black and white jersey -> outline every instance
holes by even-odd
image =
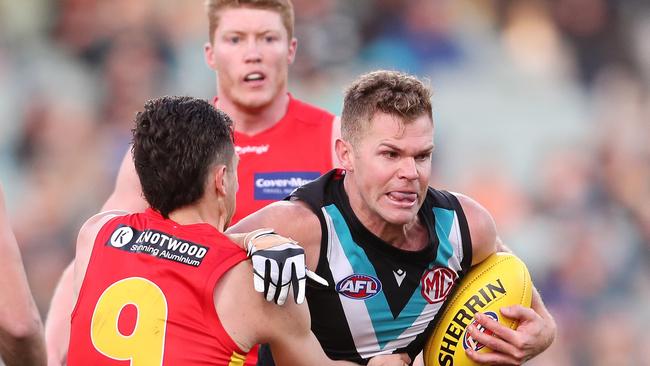
[[[344,170],[333,170],[318,179],[299,188],[289,198],[306,202],[320,220],[322,235],[320,255],[316,272],[330,282],[327,288],[309,280],[306,294],[311,314],[312,329],[329,358],[365,363],[374,355],[407,352],[413,358],[420,352],[447,297],[457,281],[468,271],[471,264],[471,243],[467,222],[457,197],[448,192],[429,188],[423,205],[417,215],[429,232],[429,246],[417,252],[400,250],[381,240],[364,227],[352,211],[343,186]]]

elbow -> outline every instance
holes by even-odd
[[[14,321],[12,324],[5,326],[4,332],[9,338],[13,339],[17,342],[23,343],[24,342],[29,342],[33,340],[38,340],[43,338],[43,326],[40,318],[36,312],[28,318],[18,321]]]

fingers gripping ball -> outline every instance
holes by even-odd
[[[516,321],[505,317],[499,312],[499,308],[519,304],[530,308],[532,297],[532,282],[528,271],[524,263],[511,253],[495,253],[471,269],[459,284],[453,296],[448,299],[448,304],[424,349],[424,358],[426,366],[472,366],[476,364],[467,357],[464,350],[470,347],[480,352],[490,352],[488,348],[473,340],[466,328],[469,324],[473,322],[474,314],[480,312],[514,330],[518,325]]]

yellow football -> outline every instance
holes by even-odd
[[[531,306],[532,292],[532,282],[527,268],[523,262],[513,254],[505,253],[495,253],[479,264],[473,267],[461,281],[452,295],[447,299],[448,303],[433,333],[428,340],[424,350],[424,360],[426,366],[468,366],[477,365],[466,356],[465,349],[471,347],[480,352],[490,352],[483,345],[474,341],[465,330],[472,321],[475,313],[482,312],[512,329],[517,328],[517,322],[501,315],[499,311],[501,307],[519,304],[527,307]]]

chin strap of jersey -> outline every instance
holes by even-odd
[[[276,234],[272,229],[264,228],[250,232],[245,236],[244,241],[248,256],[252,261],[254,272],[254,287],[257,292],[263,293],[267,301],[273,301],[279,305],[285,304],[290,288],[292,289],[295,302],[300,305],[305,299],[306,275],[324,286],[328,285],[327,281],[306,268],[304,250],[295,240]]]

